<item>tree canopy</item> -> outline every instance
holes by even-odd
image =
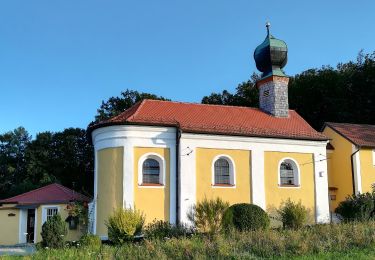
[[[101,121],[108,119],[119,114],[132,106],[136,103],[145,99],[166,100],[170,100],[158,95],[147,93],[126,89],[128,90],[121,92],[120,96],[116,97],[111,97],[106,101],[102,101],[101,107],[97,110],[97,114],[94,121],[95,123]]]

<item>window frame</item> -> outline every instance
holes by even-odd
[[[154,153],[147,153],[143,155],[139,158],[138,165],[138,186],[144,188],[164,188],[166,183],[165,180],[165,160],[160,154]],[[156,184],[150,183],[143,183],[143,163],[148,159],[152,159],[156,160],[159,164],[160,173],[159,174],[159,183],[154,183]]]
[[[278,186],[281,188],[299,188],[301,187],[300,168],[298,162],[294,159],[289,157],[285,157],[280,160],[278,164]],[[294,174],[295,184],[291,185],[285,184],[281,184],[281,164],[287,161],[291,161],[294,165],[296,169],[294,170],[298,171],[296,173],[293,171]]]
[[[212,159],[211,174],[211,186],[214,188],[236,188],[236,173],[234,160],[228,155],[224,154],[220,154],[220,155],[215,156],[213,160]],[[215,181],[215,163],[220,159],[224,159],[228,162],[229,166],[230,183],[228,184],[216,184]]]
[[[48,210],[51,209],[57,209],[57,213],[55,214],[59,214],[60,212],[60,206],[58,205],[49,205],[45,206],[42,206],[42,225],[47,221],[48,217]]]
[[[373,165],[375,168],[375,149],[372,149],[372,159]]]

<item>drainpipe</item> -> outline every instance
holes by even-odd
[[[182,131],[181,130],[179,127],[176,127],[176,224],[179,224],[180,222],[179,213],[180,215],[179,191],[180,192],[179,182],[179,178],[180,170],[179,172],[180,164],[180,140]]]
[[[354,164],[354,156],[358,151],[359,153],[360,147],[358,147],[356,151],[351,154],[351,163],[352,177],[352,181],[353,195],[356,195],[355,188],[355,180],[354,171],[355,173]]]

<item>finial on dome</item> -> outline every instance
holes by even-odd
[[[270,28],[271,24],[268,20],[266,23],[267,33],[268,36],[270,33]]]

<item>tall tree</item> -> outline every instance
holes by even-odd
[[[127,89],[126,91],[121,92],[120,97],[110,97],[107,101],[103,101],[100,107],[97,111],[97,116],[96,114],[94,123],[108,119],[119,114],[132,106],[136,103],[144,99],[166,100],[170,100],[158,95],[153,94],[140,92],[132,90]]]
[[[254,73],[251,77],[251,79],[238,85],[234,94],[233,94],[226,90],[222,91],[222,93],[212,93],[211,95],[203,97],[202,102],[204,104],[217,104],[221,105],[242,106],[247,106],[254,107],[258,106],[258,90],[256,86],[256,82],[259,78],[258,74]]]
[[[53,133],[49,132],[39,133],[33,141],[29,145],[26,152],[27,174],[26,182],[35,186],[42,186],[53,182],[57,182],[81,192],[92,194],[93,190],[93,149],[86,137],[86,130],[77,128],[68,128],[61,132]]]
[[[31,139],[31,137],[28,133],[22,126],[12,131],[0,135],[0,198],[4,198],[11,195],[15,194],[19,183],[21,182],[25,176],[26,169],[25,152],[28,145]]]

